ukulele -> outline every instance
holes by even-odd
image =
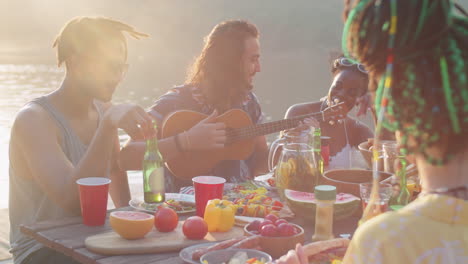
[[[269,134],[296,127],[306,118],[311,117],[323,122],[344,119],[347,112],[344,106],[344,102],[336,105],[328,107],[322,111],[271,122],[259,124],[253,124],[248,114],[242,110],[238,109],[233,109],[228,111],[217,117],[216,122],[223,122],[226,126],[226,140],[225,147],[220,149],[197,151],[191,151],[185,152],[175,158],[166,161],[166,165],[171,172],[176,176],[181,177],[193,177],[201,175],[207,175],[220,161],[227,160],[245,160],[254,152],[254,139],[255,137]],[[161,133],[162,138],[170,137],[188,130],[207,117],[207,115],[192,111],[182,110],[170,114],[163,122]]]

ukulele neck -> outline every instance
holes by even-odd
[[[287,119],[266,123],[228,130],[228,134],[227,135],[228,139],[228,143],[234,143],[238,141],[244,140],[259,136],[270,134],[284,130],[290,129],[298,126],[301,121],[309,117],[312,117],[320,121],[325,121],[325,116],[324,112],[318,112],[299,116]]]

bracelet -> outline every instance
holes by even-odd
[[[181,134],[176,134],[174,138],[176,147],[179,152],[182,153],[184,152],[184,150],[181,145],[179,135]]]
[[[184,133],[187,145],[187,150],[190,150],[191,148],[191,146],[189,138],[187,131],[184,132]]]

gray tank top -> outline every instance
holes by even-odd
[[[15,175],[15,166],[10,159],[9,170],[9,199],[10,229],[10,236],[11,252],[14,258],[14,263],[20,263],[30,254],[44,246],[33,239],[21,233],[19,227],[23,224],[25,225],[41,221],[57,219],[70,216],[76,216],[80,215],[80,211],[70,212],[64,210],[49,199],[34,180],[22,178]],[[63,115],[49,102],[48,98],[44,96],[36,99],[30,102],[40,105],[51,117],[59,127],[62,138],[61,147],[66,156],[73,165],[77,165],[87,150],[87,147],[75,133]],[[95,101],[95,107],[99,114],[99,120],[101,120],[102,111]]]

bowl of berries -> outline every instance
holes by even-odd
[[[298,225],[291,223],[284,219],[279,218],[275,215],[269,214],[262,220],[256,220],[252,222],[244,227],[244,232],[247,236],[258,235],[260,238],[260,246],[264,252],[268,253],[275,259],[287,253],[290,249],[294,249],[297,243],[304,244],[304,229]]]

